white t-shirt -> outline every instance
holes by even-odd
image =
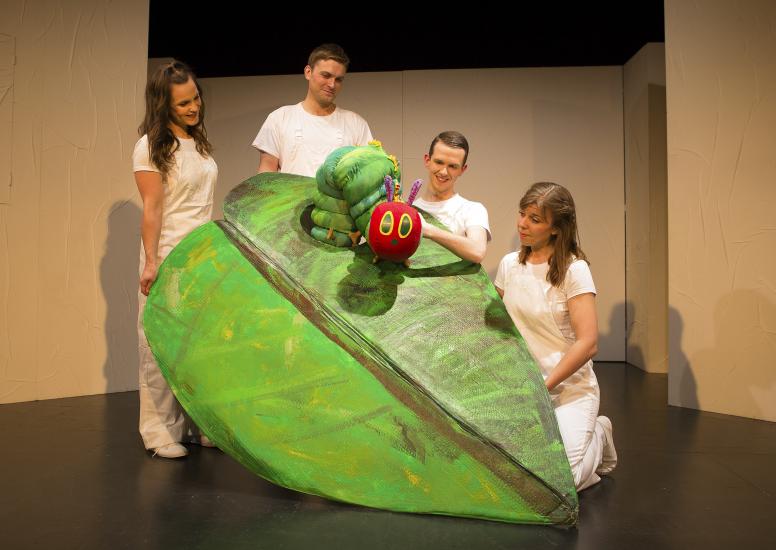
[[[164,194],[161,232],[158,248],[158,256],[160,260],[166,257],[175,245],[194,229],[212,218],[213,196],[218,173],[218,167],[212,157],[203,157],[196,149],[195,139],[179,139],[180,145],[174,154],[174,163],[163,184]],[[147,134],[136,143],[133,154],[133,172],[141,171],[160,172],[150,159]],[[141,246],[141,272],[144,264],[144,253]]]
[[[316,116],[305,111],[301,102],[294,105],[284,106],[270,113],[251,146],[279,158],[279,168],[282,172],[314,177],[318,168],[332,151],[342,146],[353,145],[367,145],[373,138],[366,121],[356,113],[337,107],[332,114],[325,116]]]
[[[527,262],[524,266],[518,262],[518,252],[512,252],[504,257],[499,266],[494,283],[496,287],[504,291],[509,287],[511,277],[515,274],[529,274],[539,281],[547,299],[555,322],[563,335],[569,343],[573,343],[576,339],[570,320],[568,308],[568,299],[586,293],[597,294],[589,266],[584,260],[576,260],[572,262],[568,269],[564,280],[560,287],[553,287],[546,277],[550,266],[547,262],[540,264],[531,264]]]
[[[441,222],[456,235],[465,236],[468,229],[474,226],[483,227],[486,231],[488,240],[491,240],[488,214],[486,208],[480,203],[465,199],[458,194],[454,194],[449,200],[431,202],[418,198],[413,202],[413,206],[417,207],[431,214]]]

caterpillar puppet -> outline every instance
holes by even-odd
[[[329,155],[316,173],[317,186],[313,198],[314,206],[311,215],[314,225],[310,234],[319,241],[339,247],[355,247],[363,234],[375,254],[375,261],[380,258],[396,262],[404,262],[417,250],[421,236],[421,222],[419,214],[411,205],[421,184],[420,179],[414,183],[407,203],[402,202],[401,193],[400,172],[395,156],[386,154],[379,141],[372,141],[368,146],[349,146],[338,148]]]

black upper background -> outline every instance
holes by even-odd
[[[188,63],[199,77],[292,74],[301,73],[311,49],[324,42],[335,42],[344,47],[351,59],[350,72],[363,72],[432,69],[624,65],[646,42],[664,42],[663,0],[623,0],[609,5],[604,2],[545,2],[540,5],[517,2],[494,5],[471,3],[467,9],[456,9],[437,3],[416,3],[402,9],[380,1],[345,4],[320,4],[314,7],[288,3],[288,7],[248,8],[251,4],[226,1],[207,3],[199,13],[189,4],[166,0],[150,0],[149,57],[173,57]]]

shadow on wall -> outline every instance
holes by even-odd
[[[592,358],[594,362],[609,361],[627,361],[626,351],[626,347],[627,342],[624,338],[624,331],[626,320],[626,304],[622,302],[615,304],[611,309],[605,326],[602,315],[598,320],[598,354]],[[599,302],[598,307],[602,307]],[[599,293],[602,291],[598,288]]]
[[[696,383],[692,372],[688,367],[688,360],[682,351],[681,344],[684,323],[678,310],[669,306],[668,311],[668,365],[671,377],[676,376],[680,377],[678,396],[674,397],[669,393],[669,404],[679,406],[699,409]],[[615,319],[621,314],[626,321],[626,362],[641,369],[646,369],[646,358],[641,346],[631,344],[631,335],[635,324],[629,321],[636,317],[636,305],[631,301],[617,305],[614,310],[610,319]]]
[[[680,313],[677,309],[669,306],[668,314],[669,330],[668,338],[669,354],[669,378],[678,377],[678,395],[672,399],[670,388],[671,384],[669,381],[669,404],[683,407],[699,409],[699,402],[697,392],[697,385],[692,371],[689,367],[689,362],[682,350],[682,336],[684,323]]]
[[[105,393],[133,390],[138,388],[138,337],[137,332],[140,229],[141,209],[131,201],[121,201],[113,204],[108,215],[108,231],[105,248],[105,253],[100,264],[100,281],[106,304],[105,334],[107,341],[107,349],[104,373],[106,384]]]
[[[634,345],[632,341],[633,332],[636,325],[636,306],[633,301],[627,300],[625,304],[618,304],[618,308],[624,305],[624,312],[621,308],[621,313],[623,313],[626,324],[626,354],[625,361],[629,364],[640,368],[646,371],[646,358],[640,345]]]
[[[637,306],[633,301],[627,300],[625,305],[624,318],[626,322],[626,362],[648,372],[658,373],[663,372],[659,369],[663,367],[667,368],[668,359],[667,355],[660,358],[656,357],[647,357],[643,348],[643,344],[655,344],[651,341],[647,342],[642,341],[645,337],[650,339],[659,337],[649,331],[658,330],[664,330],[668,331],[668,327],[664,323],[662,327],[645,326],[641,321],[637,321]],[[678,329],[681,330],[681,319],[676,319]],[[642,331],[646,330],[646,335],[637,333],[638,329]],[[656,347],[653,347],[653,353],[656,353]],[[678,312],[674,311],[674,314],[678,316]],[[666,348],[665,353],[669,351]]]
[[[100,281],[106,305],[106,312],[104,333],[106,338],[106,357],[103,370],[105,379],[105,393],[112,393],[138,389],[138,339],[137,330],[139,270],[139,254],[141,209],[131,201],[118,201],[111,206],[107,219],[108,229],[104,255],[100,264]],[[137,399],[114,395],[99,400],[103,418],[102,429],[106,453],[90,453],[99,460],[95,465],[95,471],[112,472],[119,463],[122,470],[120,475],[131,477],[136,474],[137,462],[133,460],[116,462],[113,452],[128,453],[141,453],[143,448],[137,429]],[[123,499],[126,509],[143,509],[138,503],[138,492],[117,496],[112,484],[98,484],[102,492],[98,499],[107,505],[119,498]],[[91,542],[97,547],[105,547],[104,530],[97,528],[90,531],[95,538]]]
[[[773,397],[776,389],[776,306],[762,293],[756,290],[743,289],[734,291],[722,297],[716,304],[713,316],[714,330],[713,347],[701,350],[693,355],[685,367],[679,380],[679,396],[682,406],[699,408],[697,382],[702,393],[709,396],[709,401],[703,405],[713,411],[773,421],[776,420],[776,408]]]
[[[626,307],[624,301],[615,305],[612,309],[607,322],[606,331],[604,331],[603,320],[599,318],[599,329],[598,344],[599,354],[604,350],[623,350],[622,334],[621,327],[625,319],[625,311]],[[592,359],[595,361],[605,361],[597,356]],[[627,360],[624,356],[622,359],[605,359],[608,360]],[[615,328],[618,324],[620,328]]]

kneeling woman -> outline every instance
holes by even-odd
[[[574,201],[568,190],[559,184],[542,182],[533,185],[521,199],[517,226],[521,243],[520,251],[507,254],[500,263],[495,283],[509,313],[540,367],[555,410],[556,416],[577,489],[582,490],[596,483],[616,467],[617,459],[612,437],[612,426],[608,417],[598,416],[600,399],[598,386],[591,359],[597,351],[597,319],[595,303],[596,291],[587,260],[579,245]]]

